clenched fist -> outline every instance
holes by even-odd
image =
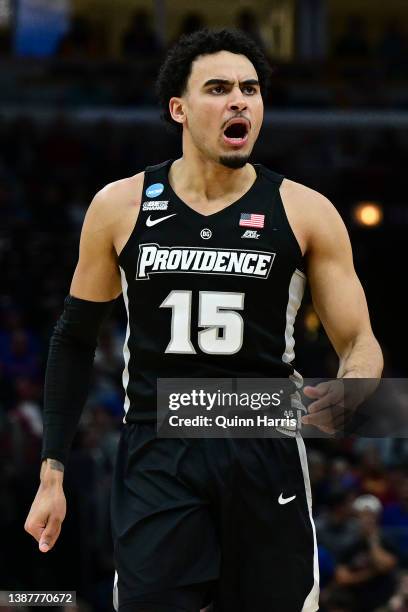
[[[63,465],[57,461],[48,459],[43,462],[41,470],[41,481],[37,493],[33,502],[25,523],[24,529],[38,541],[40,552],[47,552],[52,549],[59,536],[61,530],[61,526],[66,514],[66,501],[62,485],[63,481]]]

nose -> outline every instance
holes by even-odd
[[[241,112],[247,108],[247,103],[245,98],[240,88],[238,87],[234,87],[230,95],[228,103],[228,108],[230,111]]]

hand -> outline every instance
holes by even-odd
[[[351,408],[346,409],[344,398],[345,397],[344,384],[342,379],[337,379],[321,383],[315,386],[307,386],[303,388],[304,395],[309,398],[316,400],[308,406],[308,414],[302,417],[302,423],[306,425],[314,425],[322,431],[329,434],[333,434],[337,431],[342,429],[350,417],[353,411]]]
[[[61,483],[44,484],[43,481],[40,485],[30,510],[24,526],[25,530],[36,539],[39,544],[39,550],[45,553],[52,549],[58,538],[61,530],[61,526],[66,514],[66,500]]]

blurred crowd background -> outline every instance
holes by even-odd
[[[122,374],[125,313],[120,298],[113,318],[105,325],[97,350],[92,387],[64,479],[69,509],[58,544],[52,552],[42,556],[22,527],[38,485],[42,424],[41,416],[44,372],[49,338],[66,296],[77,258],[79,235],[85,211],[95,192],[109,182],[138,172],[146,166],[180,156],[180,140],[162,128],[154,94],[154,81],[167,49],[180,35],[202,27],[239,27],[261,44],[275,71],[266,106],[265,124],[252,159],[325,194],[336,205],[350,232],[356,268],[367,295],[374,331],[385,353],[385,377],[406,377],[407,305],[404,276],[408,219],[405,177],[408,160],[408,5],[405,0],[389,0],[384,5],[367,0],[279,0],[196,4],[187,1],[87,0],[0,0],[0,590],[36,589],[77,590],[81,610],[111,611],[113,567],[109,517],[110,480],[123,414]],[[322,590],[321,612],[408,612],[408,445],[404,439],[347,438],[307,440],[317,530]],[[337,361],[307,294],[297,320],[296,338],[297,368],[306,377],[336,376]]]

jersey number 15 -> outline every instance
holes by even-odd
[[[200,291],[199,295],[198,326],[206,328],[198,332],[198,346],[202,352],[210,354],[230,355],[236,353],[241,349],[243,342],[243,332],[244,322],[242,316],[237,312],[244,309],[245,293]],[[182,290],[172,290],[162,303],[159,308],[172,308],[171,331],[171,339],[164,353],[183,354],[195,354],[196,352],[191,340],[191,323],[192,291]]]

